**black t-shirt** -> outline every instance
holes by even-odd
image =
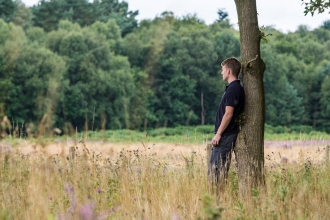
[[[238,134],[239,130],[239,126],[237,120],[236,120],[241,112],[242,112],[244,107],[245,97],[244,90],[240,83],[240,80],[235,80],[226,86],[226,89],[223,95],[219,106],[217,112],[215,120],[215,126],[214,131],[216,134],[221,123],[223,117],[225,113],[225,110],[226,106],[230,106],[234,107],[234,111],[233,116],[229,124],[225,130],[224,131],[222,135],[223,136],[234,134]]]

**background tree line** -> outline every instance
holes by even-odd
[[[97,0],[90,2],[83,0],[41,0],[38,5],[28,8],[19,0],[0,0],[0,114],[17,125],[31,131],[37,131],[41,124],[48,130],[57,127],[64,130],[73,129],[142,129],[170,126],[212,124],[217,107],[226,84],[219,74],[221,61],[230,56],[240,57],[239,34],[226,18],[229,14],[219,10],[219,19],[209,26],[193,14],[178,18],[170,12],[165,12],[151,20],[137,21],[138,12],[128,11],[128,3],[115,0]],[[261,52],[267,67],[264,78],[266,101],[266,123],[273,126],[291,127],[306,125],[318,130],[330,132],[330,21],[325,21],[321,27],[311,30],[301,24],[295,32],[285,34],[272,27],[265,27],[264,33],[273,35],[268,37],[268,43],[262,43]]]

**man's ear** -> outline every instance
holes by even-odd
[[[232,69],[228,68],[229,74],[230,75],[234,76],[233,75]]]

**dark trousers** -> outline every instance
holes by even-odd
[[[210,158],[208,174],[212,184],[217,186],[217,191],[223,191],[228,177],[228,173],[230,166],[232,152],[234,147],[237,136],[237,134],[232,134],[234,135],[222,136],[218,145],[214,146],[213,145],[212,152]]]

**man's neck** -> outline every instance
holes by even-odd
[[[227,82],[229,83],[227,84],[229,84],[234,81],[238,79],[234,77],[230,77]]]

